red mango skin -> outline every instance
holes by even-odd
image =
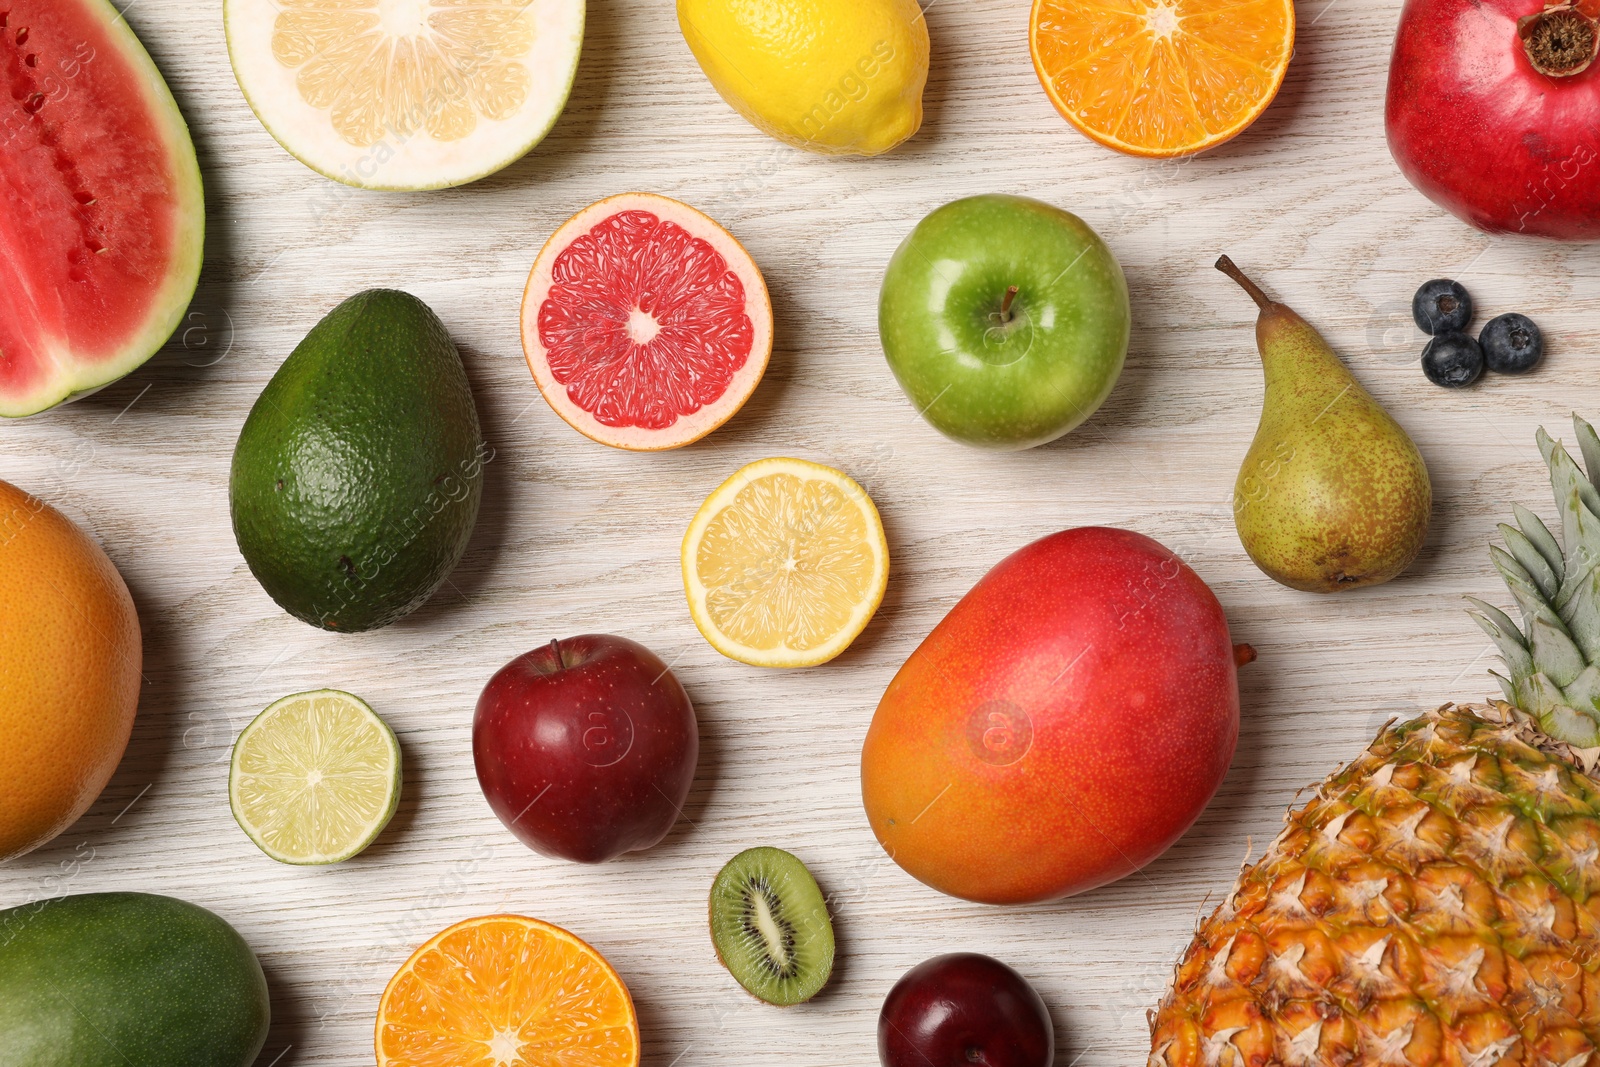
[[[1030,544],[998,563],[942,620],[891,681],[871,722],[861,758],[863,801],[872,830],[889,855],[912,876],[946,894],[985,904],[1048,902],[1122,878],[1160,855],[1192,824],[1217,790],[1232,760],[1240,724],[1235,656],[1223,610],[1206,584],[1166,547],[1132,531],[1090,527],[1060,532]]]
[[[478,699],[473,726],[473,753],[479,784],[494,813],[522,842],[546,856],[596,864],[658,843],[676,822],[693,780],[698,756],[697,720],[687,692],[667,666],[645,646],[611,635],[585,635],[550,643],[516,658],[495,674]]]
[[[1551,77],[1535,71],[1517,34],[1517,19],[1543,10],[1543,0],[1406,0],[1401,16],[1390,66],[1386,108],[1386,132],[1391,153],[1408,180],[1433,201],[1480,230],[1578,241],[1600,239],[1600,61],[1575,76]],[[1600,0],[1585,0],[1580,9],[1593,16]]]

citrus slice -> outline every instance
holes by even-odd
[[[707,498],[692,521],[682,546],[682,565],[690,613],[710,645],[728,657],[757,666],[798,667],[821,664],[843,652],[868,623],[881,602],[887,581],[890,557],[877,509],[863,488],[837,469],[797,459],[775,458],[754,462],[739,470]]]
[[[522,305],[522,335],[527,361],[541,394],[560,417],[589,438],[622,449],[653,451],[685,446],[717,428],[743,406],[763,376],[773,347],[772,311],[764,278],[739,241],[707,216],[680,202],[652,194],[628,192],[593,204],[562,225],[544,246],[532,269]]]
[[[320,173],[347,184],[376,189],[416,190],[459,185],[487,175],[520,158],[546,135],[564,108],[575,74],[584,31],[585,0],[224,0],[224,18],[230,57],[238,83],[257,117],[286,150]]]
[[[446,929],[418,948],[387,984],[378,1007],[374,1044],[378,1067],[631,1067],[639,1063],[639,1032],[633,1003],[624,983],[599,952],[567,931],[542,921],[514,915],[497,915],[465,920]]]
[[[1249,126],[1268,106],[1280,87],[1294,48],[1295,16],[1292,0],[1035,0],[1029,28],[1034,68],[1056,109],[1085,135],[1109,147],[1137,156],[1170,157],[1195,153],[1227,141]]]
[[[237,822],[254,843],[269,856],[286,864],[313,865],[336,863],[358,854],[376,838],[395,812],[401,789],[401,753],[393,732],[362,700],[338,690],[321,690],[288,696],[267,707],[241,733],[233,748],[229,784],[230,805]]]

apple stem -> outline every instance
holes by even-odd
[[[558,640],[553,638],[549,646],[557,672],[565,667],[561,647]]]
[[[1252,298],[1260,309],[1264,310],[1274,303],[1263,291],[1234,264],[1228,256],[1222,254],[1215,264],[1216,268],[1231,278],[1245,290]]]
[[[1241,643],[1233,646],[1233,655],[1236,667],[1241,667],[1254,661],[1257,657],[1257,653],[1253,646],[1246,643]]]
[[[1011,321],[1012,316],[1011,311],[1012,305],[1019,292],[1019,287],[1015,285],[1009,286],[1003,299],[1002,306],[1000,312],[1000,319],[1002,323]]]

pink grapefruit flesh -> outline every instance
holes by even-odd
[[[528,365],[544,398],[561,418],[590,438],[618,448],[652,452],[684,446],[717,428],[741,408],[759,383],[770,357],[773,333],[769,294],[758,268],[738,241],[707,216],[680,202],[652,194],[628,193],[605,199],[581,211],[555,232],[536,259],[523,300],[522,333]]]
[[[154,64],[120,14],[105,0],[0,0],[0,66],[8,92],[0,94],[0,416],[29,415],[116,380],[151,357],[178,327],[198,280],[204,224],[202,185],[187,128]]]

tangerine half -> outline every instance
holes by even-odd
[[[622,980],[598,951],[567,931],[539,920],[513,915],[496,915],[469,919],[449,927],[418,948],[388,983],[380,1002],[374,1029],[377,1067],[638,1067],[639,1033],[634,1005]]]
[[[1277,94],[1293,52],[1296,22],[1292,0],[1035,0],[1030,21],[1030,41],[1035,71],[1056,109],[1086,136],[1116,150],[1143,157],[1176,157],[1203,151],[1231,139],[1255,121]]]

